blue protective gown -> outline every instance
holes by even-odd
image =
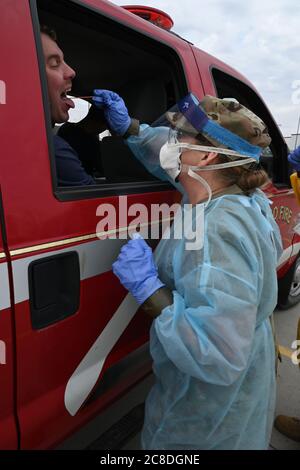
[[[268,447],[274,415],[275,397],[275,356],[273,336],[269,318],[276,305],[277,297],[277,285],[276,266],[282,251],[280,234],[271,212],[268,199],[257,189],[249,196],[242,194],[227,194],[213,199],[205,210],[204,245],[200,250],[185,250],[185,240],[161,240],[155,254],[160,279],[173,291],[174,303],[163,310],[151,326],[150,345],[156,382],[147,399],[145,421],[142,436],[143,449],[264,449]],[[163,133],[146,127],[139,137],[130,137],[127,142],[135,154],[157,176],[162,176],[149,144],[157,133],[155,152],[163,141]]]

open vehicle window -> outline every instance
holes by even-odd
[[[261,160],[263,166],[276,186],[290,186],[288,171],[289,171],[287,159],[287,146],[278,128],[265,104],[255,91],[246,84],[234,77],[216,68],[212,68],[211,72],[217,93],[220,98],[234,98],[242,104],[251,110],[263,120],[267,126],[272,140],[270,147],[264,150]]]
[[[141,123],[150,123],[154,121],[176,102],[187,90],[183,68],[177,54],[169,47],[83,4],[69,0],[37,0],[31,2],[38,50],[45,106],[49,108],[45,73],[39,42],[39,23],[44,24],[55,30],[59,47],[63,51],[65,60],[76,72],[71,94],[75,96],[89,96],[95,88],[110,89],[120,94],[126,103],[130,116],[139,119]],[[101,134],[98,144],[99,152],[93,154],[94,166],[90,172],[95,181],[95,185],[66,187],[59,185],[57,179],[54,147],[51,141],[52,135],[51,120],[48,112],[47,120],[53,184],[54,193],[58,199],[67,200],[109,195],[134,193],[169,189],[169,185],[158,180],[148,173],[145,169],[134,157],[122,138]],[[72,112],[73,126],[61,126],[55,130],[65,140],[70,139],[70,146],[79,136],[80,130]],[[87,153],[81,158],[84,165]]]

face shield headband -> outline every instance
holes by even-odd
[[[237,135],[226,129],[208,117],[201,107],[199,101],[196,96],[191,93],[177,103],[178,109],[182,115],[194,129],[205,137],[211,138],[215,141],[219,142],[222,147],[210,147],[209,150],[204,146],[194,146],[199,150],[206,151],[213,151],[235,157],[243,158],[247,157],[253,159],[258,162],[263,148],[251,144]],[[176,144],[183,146],[183,145],[176,141]]]

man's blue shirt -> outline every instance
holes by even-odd
[[[80,186],[91,185],[96,184],[94,180],[90,175],[86,173],[76,152],[65,140],[57,135],[54,135],[54,144],[56,164],[58,183],[59,186]]]

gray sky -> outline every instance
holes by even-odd
[[[285,136],[296,133],[300,111],[300,36],[299,32],[300,8],[300,0],[253,0],[243,3],[239,0],[209,0],[205,2],[200,0],[155,0],[149,1],[139,0],[132,2],[113,0],[116,5],[133,4],[146,5],[163,10],[169,14],[174,21],[173,30],[193,43],[198,47],[222,60],[236,69],[247,77],[255,86],[263,97]]]

